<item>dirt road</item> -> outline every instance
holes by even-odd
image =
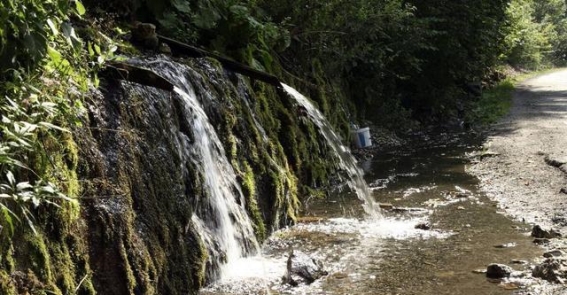
[[[494,126],[487,139],[485,146],[487,152],[481,160],[470,167],[470,172],[480,178],[482,189],[491,197],[499,202],[502,209],[515,218],[544,226],[567,227],[567,190],[567,175],[567,70],[561,70],[527,80],[519,84],[514,95],[513,106],[509,114]],[[564,172],[558,168],[562,163]]]

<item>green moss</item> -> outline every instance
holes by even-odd
[[[256,198],[256,187],[255,176],[253,171],[249,164],[246,161],[243,166],[244,172],[242,189],[246,199],[246,206],[247,210],[251,215],[252,220],[254,223],[254,228],[256,237],[261,241],[265,239],[267,234],[263,218],[257,203]]]
[[[9,274],[9,273],[4,270],[0,269],[0,292],[1,294],[10,295],[14,295],[18,294],[17,290],[13,283]]]
[[[50,262],[50,258],[48,250],[43,237],[40,233],[36,235],[30,233],[26,235],[25,241],[27,242],[27,248],[25,248],[25,254],[23,255],[28,255],[29,259],[28,263],[30,268],[34,269],[36,273],[40,280],[47,282],[53,282],[52,270],[52,266]]]

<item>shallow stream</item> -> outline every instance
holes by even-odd
[[[530,281],[520,277],[504,282],[488,280],[484,274],[472,271],[485,268],[489,263],[503,263],[521,271],[527,269],[530,262],[541,256],[543,250],[532,243],[528,225],[514,222],[498,212],[497,205],[479,192],[477,179],[465,172],[465,166],[469,162],[467,154],[479,150],[480,140],[461,135],[441,133],[433,137],[421,136],[421,140],[395,150],[383,152],[361,163],[366,173],[365,178],[372,188],[374,197],[385,209],[381,220],[366,220],[361,201],[351,194],[339,194],[324,199],[310,200],[305,204],[306,214],[297,225],[277,232],[263,245],[262,256],[243,259],[233,264],[224,279],[202,291],[202,295],[239,294],[476,294],[512,294],[521,292]],[[281,278],[285,274],[287,257],[290,247],[322,260],[329,274],[311,284],[292,287],[281,284]]]

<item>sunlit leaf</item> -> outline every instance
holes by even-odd
[[[16,189],[19,191],[27,190],[33,188],[33,186],[28,182],[21,182],[17,184]]]
[[[48,122],[39,122],[38,124],[40,125],[48,128],[51,129],[60,130],[58,131],[66,132],[70,133],[70,131],[66,129]]]
[[[16,183],[15,177],[14,176],[12,172],[11,171],[7,171],[6,176],[7,179],[10,185],[14,186]]]
[[[48,54],[53,62],[56,64],[60,63],[62,59],[62,57],[61,53],[54,49],[53,47],[49,46],[48,49]]]
[[[76,9],[79,15],[81,15],[81,16],[85,14],[86,10],[82,3],[78,0],[75,0]]]
[[[59,32],[57,28],[51,19],[47,19],[48,26],[49,26],[52,31],[52,32],[56,37],[59,33]]]

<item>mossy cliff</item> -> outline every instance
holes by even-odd
[[[0,293],[5,294],[165,294],[193,294],[214,275],[217,265],[211,264],[208,252],[191,219],[200,199],[208,197],[203,182],[203,172],[194,162],[185,160],[176,134],[184,133],[190,139],[195,136],[185,122],[176,94],[128,82],[104,81],[99,92],[94,92],[85,103],[87,109],[82,126],[74,129],[71,136],[63,136],[52,143],[64,146],[64,154],[52,160],[59,181],[69,194],[80,198],[80,205],[55,210],[47,207],[37,212],[37,236],[22,226],[11,240],[3,240],[1,246]],[[190,70],[187,75],[222,143],[236,174],[246,200],[246,209],[252,221],[257,238],[261,241],[271,232],[295,220],[303,197],[324,186],[333,170],[331,153],[309,118],[278,88],[225,71],[214,61],[206,59],[181,60]]]

